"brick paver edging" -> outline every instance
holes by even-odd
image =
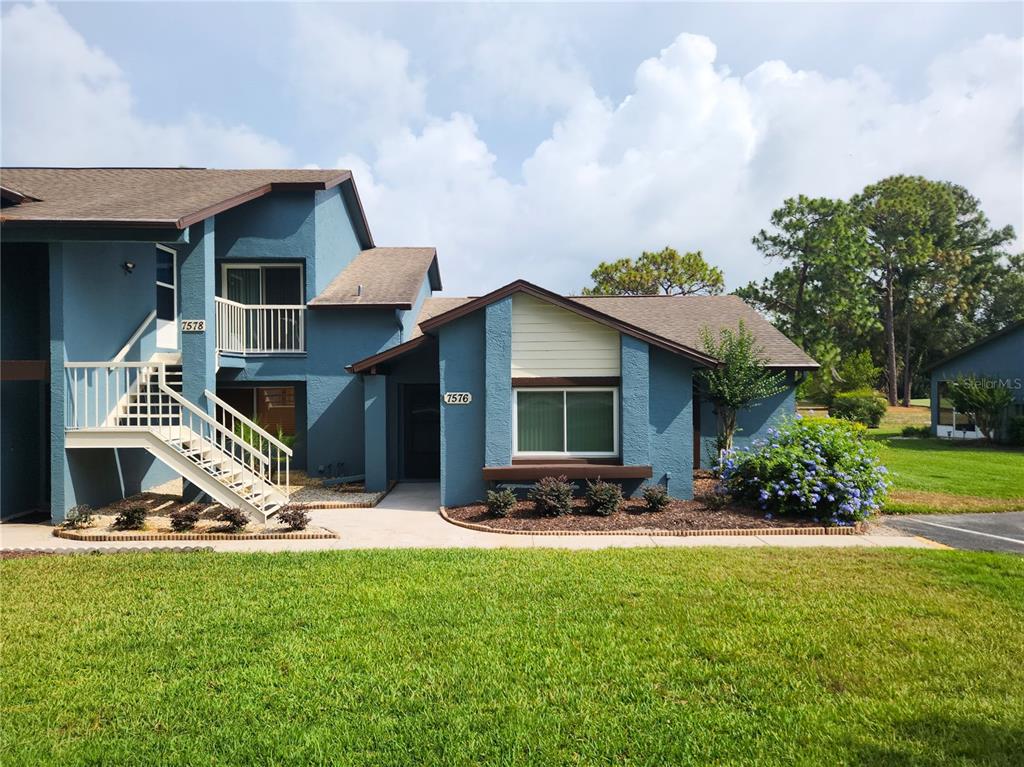
[[[453,525],[476,531],[514,535],[572,536],[577,535],[597,536],[608,535],[680,537],[717,536],[808,535],[853,535],[865,532],[860,524],[854,527],[797,527],[789,528],[781,527],[760,529],[756,528],[695,530],[598,530],[594,531],[578,530],[540,530],[536,531],[524,530],[499,529],[480,524],[466,522],[454,519],[449,516],[445,507],[441,506],[439,510],[441,517]]]
[[[242,540],[279,540],[283,539],[296,540],[334,539],[339,537],[335,532],[326,530],[322,532],[286,532],[264,533],[140,533],[120,535],[83,533],[56,527],[52,532],[55,537],[78,541],[112,542],[131,541],[219,541]]]
[[[213,552],[215,548],[208,546],[182,546],[178,547],[129,547],[111,548],[107,547],[99,548],[75,548],[59,547],[43,548],[33,547],[29,548],[19,547],[0,549],[0,552],[7,552],[21,554],[72,555],[89,555],[139,553],[176,553]]]

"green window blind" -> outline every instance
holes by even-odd
[[[596,391],[574,392],[570,390],[565,393],[566,403],[566,428],[567,450],[572,453],[609,453],[615,450],[614,437],[614,393],[610,391]]]
[[[520,391],[518,395],[517,430],[518,450],[525,452],[563,452],[565,448],[563,442],[564,433],[563,420],[563,393],[559,391]]]

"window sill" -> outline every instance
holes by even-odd
[[[514,459],[511,466],[487,466],[482,469],[484,479],[490,481],[534,480],[549,476],[565,476],[569,479],[641,479],[650,478],[653,473],[651,466],[595,462],[603,459],[579,459],[528,461],[521,459]]]

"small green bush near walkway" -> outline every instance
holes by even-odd
[[[378,551],[263,555],[167,554],[49,557],[0,562],[3,643],[0,647],[0,763],[6,765],[329,764],[333,765],[626,764],[1018,765],[1024,746],[1024,559],[1008,555],[926,550],[647,549],[590,552],[534,551]]]

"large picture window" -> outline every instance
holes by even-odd
[[[611,457],[618,454],[618,419],[617,390],[613,388],[531,389],[515,389],[514,454],[522,456],[552,456]]]

